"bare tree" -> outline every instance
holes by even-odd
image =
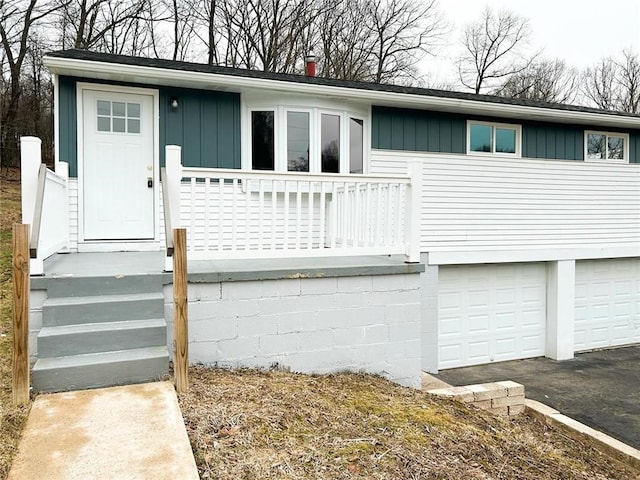
[[[612,110],[616,108],[617,87],[616,72],[617,67],[613,59],[609,57],[602,59],[596,64],[585,71],[585,78],[583,91],[588,100],[595,104],[599,108]]]
[[[476,93],[480,93],[484,89],[495,87],[495,83],[508,77],[525,71],[537,55],[525,56],[525,49],[528,45],[531,33],[528,19],[519,16],[509,11],[505,10],[496,13],[491,8],[486,8],[483,13],[481,19],[468,25],[465,29],[462,37],[463,53],[458,61],[459,78],[462,84]]]
[[[3,83],[2,97],[0,103],[0,124],[2,128],[0,140],[0,156],[5,164],[17,164],[17,139],[19,135],[26,133],[36,133],[21,131],[17,124],[20,103],[23,93],[23,71],[32,42],[32,37],[36,26],[60,6],[52,3],[34,0],[23,1],[17,0],[0,0],[0,43],[2,47]]]
[[[601,59],[593,66],[586,69],[584,77],[583,92],[587,100],[599,108],[610,110],[615,110],[633,113],[640,113],[640,60],[637,53],[631,50],[623,50],[619,59],[608,57]]]
[[[352,80],[362,80],[380,83],[415,79],[415,64],[427,54],[433,54],[450,28],[439,12],[436,0],[423,1],[413,0],[325,0],[325,8],[318,20],[318,39],[321,47],[320,72],[322,76]]]
[[[59,21],[61,32],[61,43],[63,48],[92,49],[97,49],[111,53],[126,53],[126,48],[123,44],[134,39],[127,37],[127,33],[132,33],[137,28],[131,24],[141,21],[147,5],[145,0],[128,0],[124,1],[104,0],[64,0],[60,3],[61,9],[61,17]]]
[[[372,43],[369,26],[365,20],[367,13],[366,2],[356,0],[349,3],[339,0],[329,0],[324,2],[325,7],[318,19],[318,29],[316,33],[320,47],[320,51],[315,51],[319,57],[319,76],[351,80],[369,80],[372,67],[372,59],[370,52]]]
[[[373,79],[376,83],[388,82],[403,76],[413,77],[415,72],[414,65],[428,53],[433,53],[447,32],[448,27],[437,8],[436,0],[415,1],[411,0],[369,0],[368,5],[369,14],[368,18],[371,22],[371,35],[375,39],[371,54],[375,60],[375,67]]]
[[[528,99],[559,103],[572,103],[576,99],[579,83],[579,77],[577,72],[574,68],[568,67],[564,61],[558,59],[554,60],[542,60],[534,62],[524,70],[514,74],[507,78],[502,85],[495,89],[492,93],[506,97]]]

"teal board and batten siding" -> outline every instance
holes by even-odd
[[[188,89],[160,87],[160,145],[162,146],[160,154],[161,165],[164,165],[164,145],[182,145],[183,165],[193,167],[224,168],[240,168],[240,95],[233,93]],[[175,97],[179,103],[175,110],[170,105],[170,100]]]
[[[159,125],[160,165],[164,165],[165,145],[179,145],[183,147],[182,158],[184,166],[197,167],[226,168],[240,168],[240,95],[234,93],[133,84],[108,83],[118,85],[151,88],[159,91]],[[68,162],[71,177],[77,177],[77,103],[76,88],[79,81],[86,82],[91,80],[60,76],[59,81],[59,116],[58,120],[60,127],[59,144],[60,160]],[[175,97],[178,101],[178,108],[174,109],[170,107],[170,99]],[[101,81],[96,83],[107,84]]]
[[[462,116],[429,111],[381,107],[374,107],[372,109],[372,148],[379,149],[415,151],[442,153],[466,153],[466,118]]]
[[[475,117],[430,111],[373,106],[372,111],[372,148],[386,150],[399,150],[438,153],[464,154],[466,150],[466,136],[467,120],[478,120],[518,124],[522,126],[522,156],[526,158],[536,158],[584,161],[584,126],[521,121],[517,120]],[[630,163],[640,163],[640,130],[627,131],[630,135]],[[586,129],[612,131],[608,128],[602,129],[595,126]]]

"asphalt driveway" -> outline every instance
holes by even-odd
[[[628,347],[578,354],[574,359],[560,362],[544,358],[510,361],[472,367],[444,370],[436,377],[455,386],[506,380],[512,380],[524,385],[526,397],[539,401],[554,408],[564,414],[607,434],[636,448],[640,448],[640,345]]]

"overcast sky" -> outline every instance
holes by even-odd
[[[439,7],[454,28],[449,38],[449,46],[439,55],[445,63],[438,62],[430,68],[426,64],[433,63],[426,60],[424,69],[433,80],[446,81],[455,71],[447,67],[452,64],[460,46],[460,32],[464,25],[480,17],[482,11],[487,4],[495,10],[505,8],[530,19],[533,35],[532,39],[533,49],[543,49],[543,56],[550,58],[560,58],[579,69],[589,66],[602,57],[617,54],[624,48],[633,48],[640,53],[640,0],[463,0],[439,0]]]

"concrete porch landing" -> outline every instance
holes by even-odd
[[[405,257],[401,255],[383,256],[370,256],[319,257],[301,258],[246,259],[238,260],[189,260],[187,267],[190,282],[207,282],[261,280],[287,278],[308,278],[334,276],[416,273],[424,271],[424,264],[408,264],[404,262]],[[56,254],[44,262],[44,276],[32,278],[32,288],[41,288],[50,278],[148,276],[159,276],[164,284],[172,283],[172,273],[164,272],[164,251],[156,252],[124,252]]]
[[[199,478],[173,385],[167,381],[146,384],[44,395],[38,396],[33,405],[8,480],[33,480],[45,478],[52,480],[118,479],[195,480]]]

